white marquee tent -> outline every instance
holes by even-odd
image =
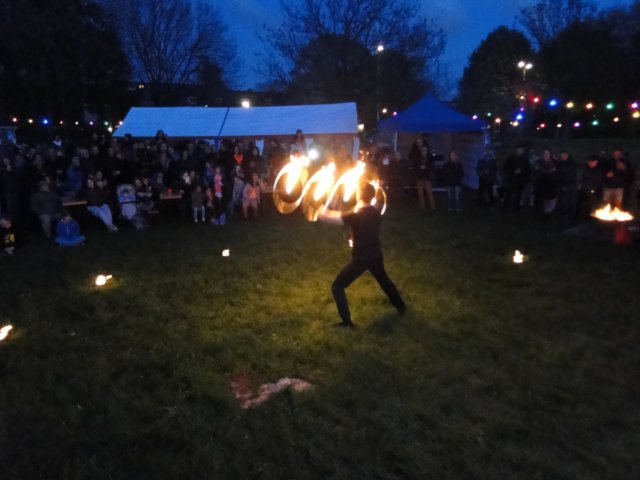
[[[211,139],[226,137],[262,137],[293,136],[299,128],[307,135],[346,135],[353,137],[358,135],[356,103],[352,103],[258,107],[245,108],[239,107],[209,108],[205,107],[132,107],[121,124],[114,133],[114,137],[123,137],[128,134],[140,138],[150,138],[155,136],[157,131],[161,130],[171,138],[181,137]]]

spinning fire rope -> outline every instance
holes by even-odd
[[[312,222],[317,221],[319,215],[327,210],[345,214],[355,213],[358,209],[360,200],[358,187],[361,182],[368,182],[375,188],[375,196],[370,204],[380,209],[381,215],[385,212],[387,199],[386,194],[379,181],[371,172],[367,171],[365,162],[360,161],[337,177],[336,164],[332,162],[322,167],[309,177],[309,158],[301,155],[291,155],[289,163],[282,168],[274,182],[273,195],[274,203],[278,211],[283,214],[288,214],[296,210],[301,204],[305,218]]]

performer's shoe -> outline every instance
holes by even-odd
[[[340,322],[338,323],[333,325],[334,327],[339,328],[344,328],[355,329],[355,324],[354,324],[351,322]]]

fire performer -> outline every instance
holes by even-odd
[[[382,215],[371,203],[375,195],[375,188],[368,183],[361,183],[360,188],[360,199],[362,206],[355,213],[346,215],[333,211],[325,211],[319,215],[322,220],[332,223],[345,224],[351,226],[353,242],[351,262],[344,267],[335,279],[332,285],[332,292],[342,321],[336,326],[354,328],[354,324],[352,322],[345,290],[348,286],[367,270],[372,274],[393,305],[401,315],[406,311],[406,305],[396,287],[387,274],[384,267],[382,250],[379,238],[379,233]]]

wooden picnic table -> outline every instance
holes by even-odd
[[[62,203],[62,206],[65,207],[84,206],[88,205],[86,200],[67,200]]]
[[[182,199],[182,194],[178,192],[166,192],[160,194],[159,198],[161,201],[174,200],[178,200]]]

